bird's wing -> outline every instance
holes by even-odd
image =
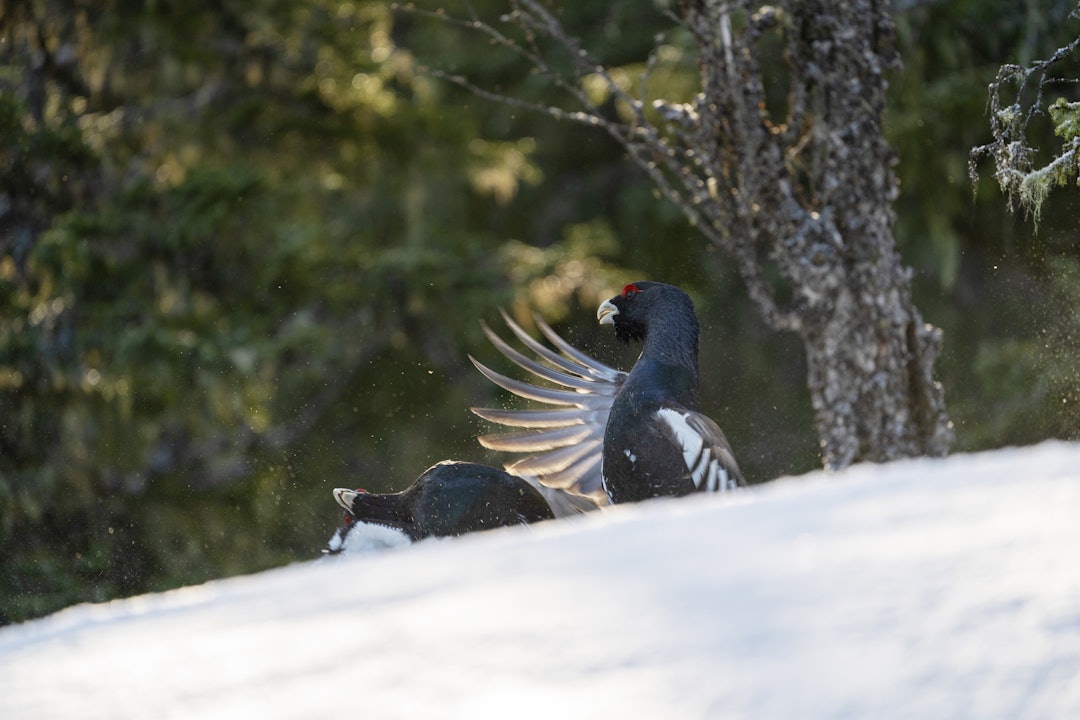
[[[497,373],[470,356],[473,363],[482,374],[497,385],[520,397],[558,407],[554,409],[507,409],[471,408],[472,412],[485,420],[521,430],[480,436],[478,440],[484,447],[495,450],[531,454],[506,465],[507,471],[515,475],[535,477],[545,486],[588,498],[598,505],[608,504],[602,485],[601,464],[604,433],[612,403],[627,374],[598,361],[570,345],[537,315],[534,321],[558,353],[530,336],[503,311],[503,320],[521,343],[540,359],[536,360],[518,352],[483,323],[483,330],[496,349],[522,369],[558,387],[531,384]]]
[[[543,484],[534,476],[520,476],[540,493],[557,519],[578,516],[597,509],[601,503],[607,506],[608,502],[605,494],[599,501],[594,497],[581,494],[572,490],[549,487]]]
[[[681,449],[688,472],[696,488],[703,491],[723,491],[746,485],[739,469],[730,446],[720,427],[709,417],[695,411],[665,407],[657,411],[657,417],[663,429]]]

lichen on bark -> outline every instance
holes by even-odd
[[[972,149],[969,162],[969,173],[974,187],[978,182],[978,161],[985,157],[992,157],[995,167],[994,176],[1006,197],[1009,209],[1014,211],[1018,204],[1032,219],[1037,230],[1043,204],[1053,188],[1064,186],[1075,179],[1080,185],[1080,102],[1070,102],[1060,94],[1053,103],[1048,103],[1047,94],[1062,86],[1063,79],[1056,74],[1058,65],[1080,50],[1080,37],[1059,48],[1050,57],[1025,65],[1003,64],[989,87],[989,113],[992,141]],[[1061,140],[1061,145],[1052,151],[1051,159],[1040,167],[1036,167],[1037,148],[1032,146],[1029,136],[1029,124],[1033,117],[1048,114],[1055,133]],[[1069,15],[1080,20],[1080,2]]]

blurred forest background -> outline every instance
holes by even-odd
[[[481,100],[423,73],[424,64],[464,74],[483,88],[547,103],[557,99],[518,59],[460,28],[364,0],[280,0],[130,3],[33,0],[0,6],[0,623],[20,621],[70,604],[157,590],[315,557],[340,518],[330,488],[401,489],[431,463],[448,457],[502,463],[474,441],[483,426],[466,408],[507,401],[468,364],[467,353],[505,368],[478,328],[482,318],[497,328],[499,306],[527,324],[535,307],[573,344],[627,368],[635,356],[595,325],[595,305],[632,279],[658,279],[683,286],[696,300],[703,327],[703,405],[725,428],[748,479],[758,482],[820,466],[799,339],[767,332],[734,273],[603,133]],[[967,170],[969,148],[988,142],[987,87],[1001,65],[1045,57],[1080,33],[1063,0],[896,0],[894,8],[904,69],[893,76],[887,134],[899,158],[898,245],[916,274],[916,305],[946,336],[938,366],[961,451],[1079,436],[1080,190],[1054,190],[1038,225],[1009,212],[987,165],[974,193]],[[565,4],[563,24],[617,71],[635,79],[661,33],[655,92],[679,99],[697,90],[693,43],[652,0]],[[469,7],[496,23],[504,3],[474,0]],[[1080,77],[1075,59],[1061,69]]]

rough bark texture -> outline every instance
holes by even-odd
[[[773,327],[798,331],[806,345],[809,386],[826,465],[840,467],[862,460],[878,461],[923,454],[944,455],[953,440],[940,385],[933,379],[933,363],[941,342],[940,331],[924,322],[912,301],[909,272],[894,248],[892,204],[898,191],[892,156],[880,128],[888,86],[885,74],[896,62],[886,1],[798,0],[753,13],[751,3],[707,0],[684,5],[684,16],[700,47],[704,91],[693,109],[698,121],[683,135],[691,142],[706,142],[714,207],[702,206],[710,239],[736,258],[747,285]],[[774,124],[769,118],[755,44],[766,31],[780,33],[791,64],[788,116]],[[781,308],[763,274],[762,250],[770,257],[793,290],[793,299]]]
[[[898,256],[892,232],[897,184],[892,168],[893,156],[881,133],[888,71],[898,66],[887,0],[787,0],[761,7],[750,0],[683,0],[681,17],[698,44],[702,89],[691,103],[645,102],[649,70],[642,76],[640,97],[627,92],[536,0],[512,0],[512,11],[500,20],[522,32],[522,39],[476,19],[461,22],[520,54],[582,107],[578,112],[527,103],[483,90],[463,78],[440,74],[480,95],[602,128],[621,143],[655,183],[736,265],[752,298],[772,328],[797,332],[806,343],[809,386],[825,465],[839,469],[854,462],[946,453],[954,439],[940,384],[934,380],[933,365],[941,344],[941,331],[923,321],[911,298],[911,273]],[[783,47],[787,65],[787,90],[787,106],[770,116],[759,49],[764,38]],[[610,118],[581,87],[583,77],[605,80],[610,95],[633,117],[629,123]],[[537,39],[548,37],[567,52],[574,66],[573,75],[554,69]],[[775,266],[790,292],[779,294],[768,268]]]

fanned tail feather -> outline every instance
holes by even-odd
[[[471,408],[472,412],[482,418],[491,422],[512,427],[537,428],[551,428],[582,424],[580,409],[556,410],[502,410],[486,408]]]
[[[477,439],[484,447],[495,450],[534,454],[505,464],[509,472],[538,482],[546,487],[578,497],[571,505],[579,508],[581,504],[606,505],[608,501],[602,487],[601,469],[602,441],[612,402],[627,375],[593,358],[570,345],[538,316],[533,315],[538,328],[558,352],[554,351],[529,335],[504,311],[500,311],[504,321],[518,340],[539,359],[533,359],[515,349],[482,322],[483,330],[496,349],[509,360],[533,376],[559,387],[537,385],[508,377],[469,357],[477,369],[494,384],[523,399],[562,407],[554,410],[471,408],[475,414],[490,422],[523,430],[507,433],[482,435]]]
[[[594,446],[588,447],[583,454],[569,460],[565,456],[550,458],[551,453],[541,456],[533,456],[511,463],[507,467],[508,472],[518,475],[532,474],[544,477],[545,483],[552,487],[567,489],[572,489],[579,485],[582,479],[588,477],[594,472],[600,473],[601,459],[599,452],[599,442]]]
[[[598,452],[602,441],[594,439],[582,443],[552,450],[539,455],[535,455],[511,462],[507,467],[513,469],[515,473],[535,475],[543,478],[547,483],[556,474],[562,473],[574,464],[582,460],[587,460],[590,453]],[[557,486],[569,486],[565,481]]]
[[[575,425],[567,427],[559,427],[548,430],[537,430],[481,436],[477,439],[483,446],[489,449],[511,452],[535,452],[570,446],[576,446],[590,437],[589,428],[583,425]]]
[[[626,374],[599,361],[579,351],[560,337],[538,314],[534,313],[533,318],[541,332],[558,347],[565,355],[560,355],[547,348],[529,335],[503,311],[499,309],[504,321],[519,340],[528,348],[555,366],[583,377],[592,377],[620,385],[625,378]]]

